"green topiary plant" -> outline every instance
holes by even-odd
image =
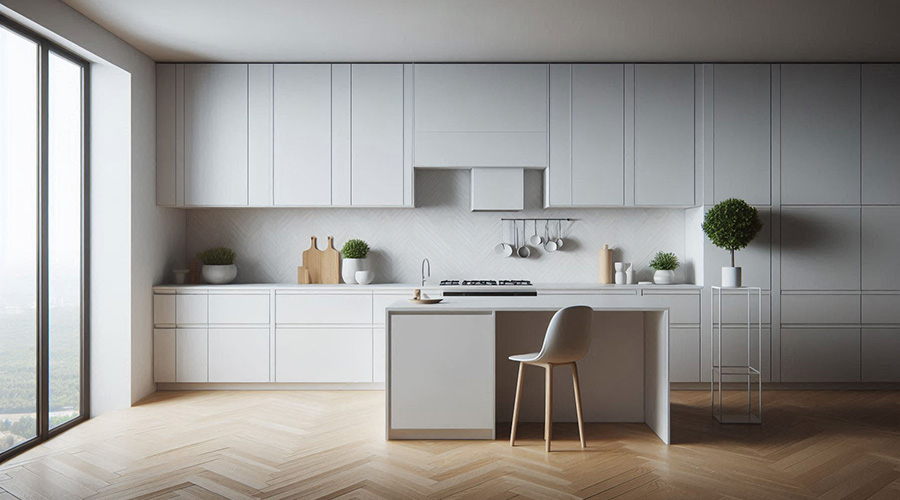
[[[197,258],[205,265],[233,265],[236,255],[234,251],[225,247],[217,247],[215,248],[208,249],[197,254]]]
[[[344,259],[365,259],[369,251],[369,247],[365,241],[358,239],[350,239],[343,245],[341,252]]]
[[[678,268],[680,264],[675,254],[659,251],[650,263],[650,267],[655,270],[673,271]]]
[[[745,248],[754,238],[761,229],[763,225],[759,217],[758,210],[741,199],[731,198],[717,204],[706,213],[701,228],[714,245],[727,250],[731,251],[731,267],[735,267],[735,251]]]

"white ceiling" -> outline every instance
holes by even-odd
[[[900,61],[900,2],[892,0],[62,0],[158,61],[419,61]]]

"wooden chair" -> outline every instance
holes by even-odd
[[[525,364],[544,367],[546,371],[545,434],[546,452],[550,452],[552,432],[552,395],[553,367],[571,364],[579,433],[582,449],[586,446],[579,381],[576,362],[586,355],[590,347],[592,332],[593,309],[587,306],[570,306],[560,310],[553,316],[547,330],[540,352],[510,356],[509,360],[520,363],[519,367],[513,416],[511,428],[510,445],[514,447],[520,406]]]

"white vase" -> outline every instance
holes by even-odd
[[[205,281],[210,284],[227,284],[232,282],[236,277],[237,273],[237,269],[236,265],[232,264],[230,265],[203,265],[201,273]]]
[[[341,272],[343,280],[346,284],[357,284],[357,281],[355,277],[356,272],[359,271],[364,270],[364,259],[348,258],[343,258],[341,266]]]
[[[675,274],[673,270],[656,270],[654,274],[653,279],[655,284],[663,285],[674,284],[675,280]]]
[[[357,271],[355,274],[355,278],[357,283],[363,285],[367,285],[371,283],[374,279],[374,273],[371,271],[364,270],[366,271]]]
[[[742,267],[722,267],[721,278],[721,286],[724,288],[737,288],[742,286]]]

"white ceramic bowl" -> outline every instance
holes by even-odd
[[[374,279],[374,272],[365,270],[361,271],[357,271],[355,274],[355,279],[358,284],[366,285],[371,283]]]
[[[233,264],[231,265],[203,265],[201,273],[205,281],[210,284],[227,284],[232,282],[236,278],[237,272],[237,266]]]

